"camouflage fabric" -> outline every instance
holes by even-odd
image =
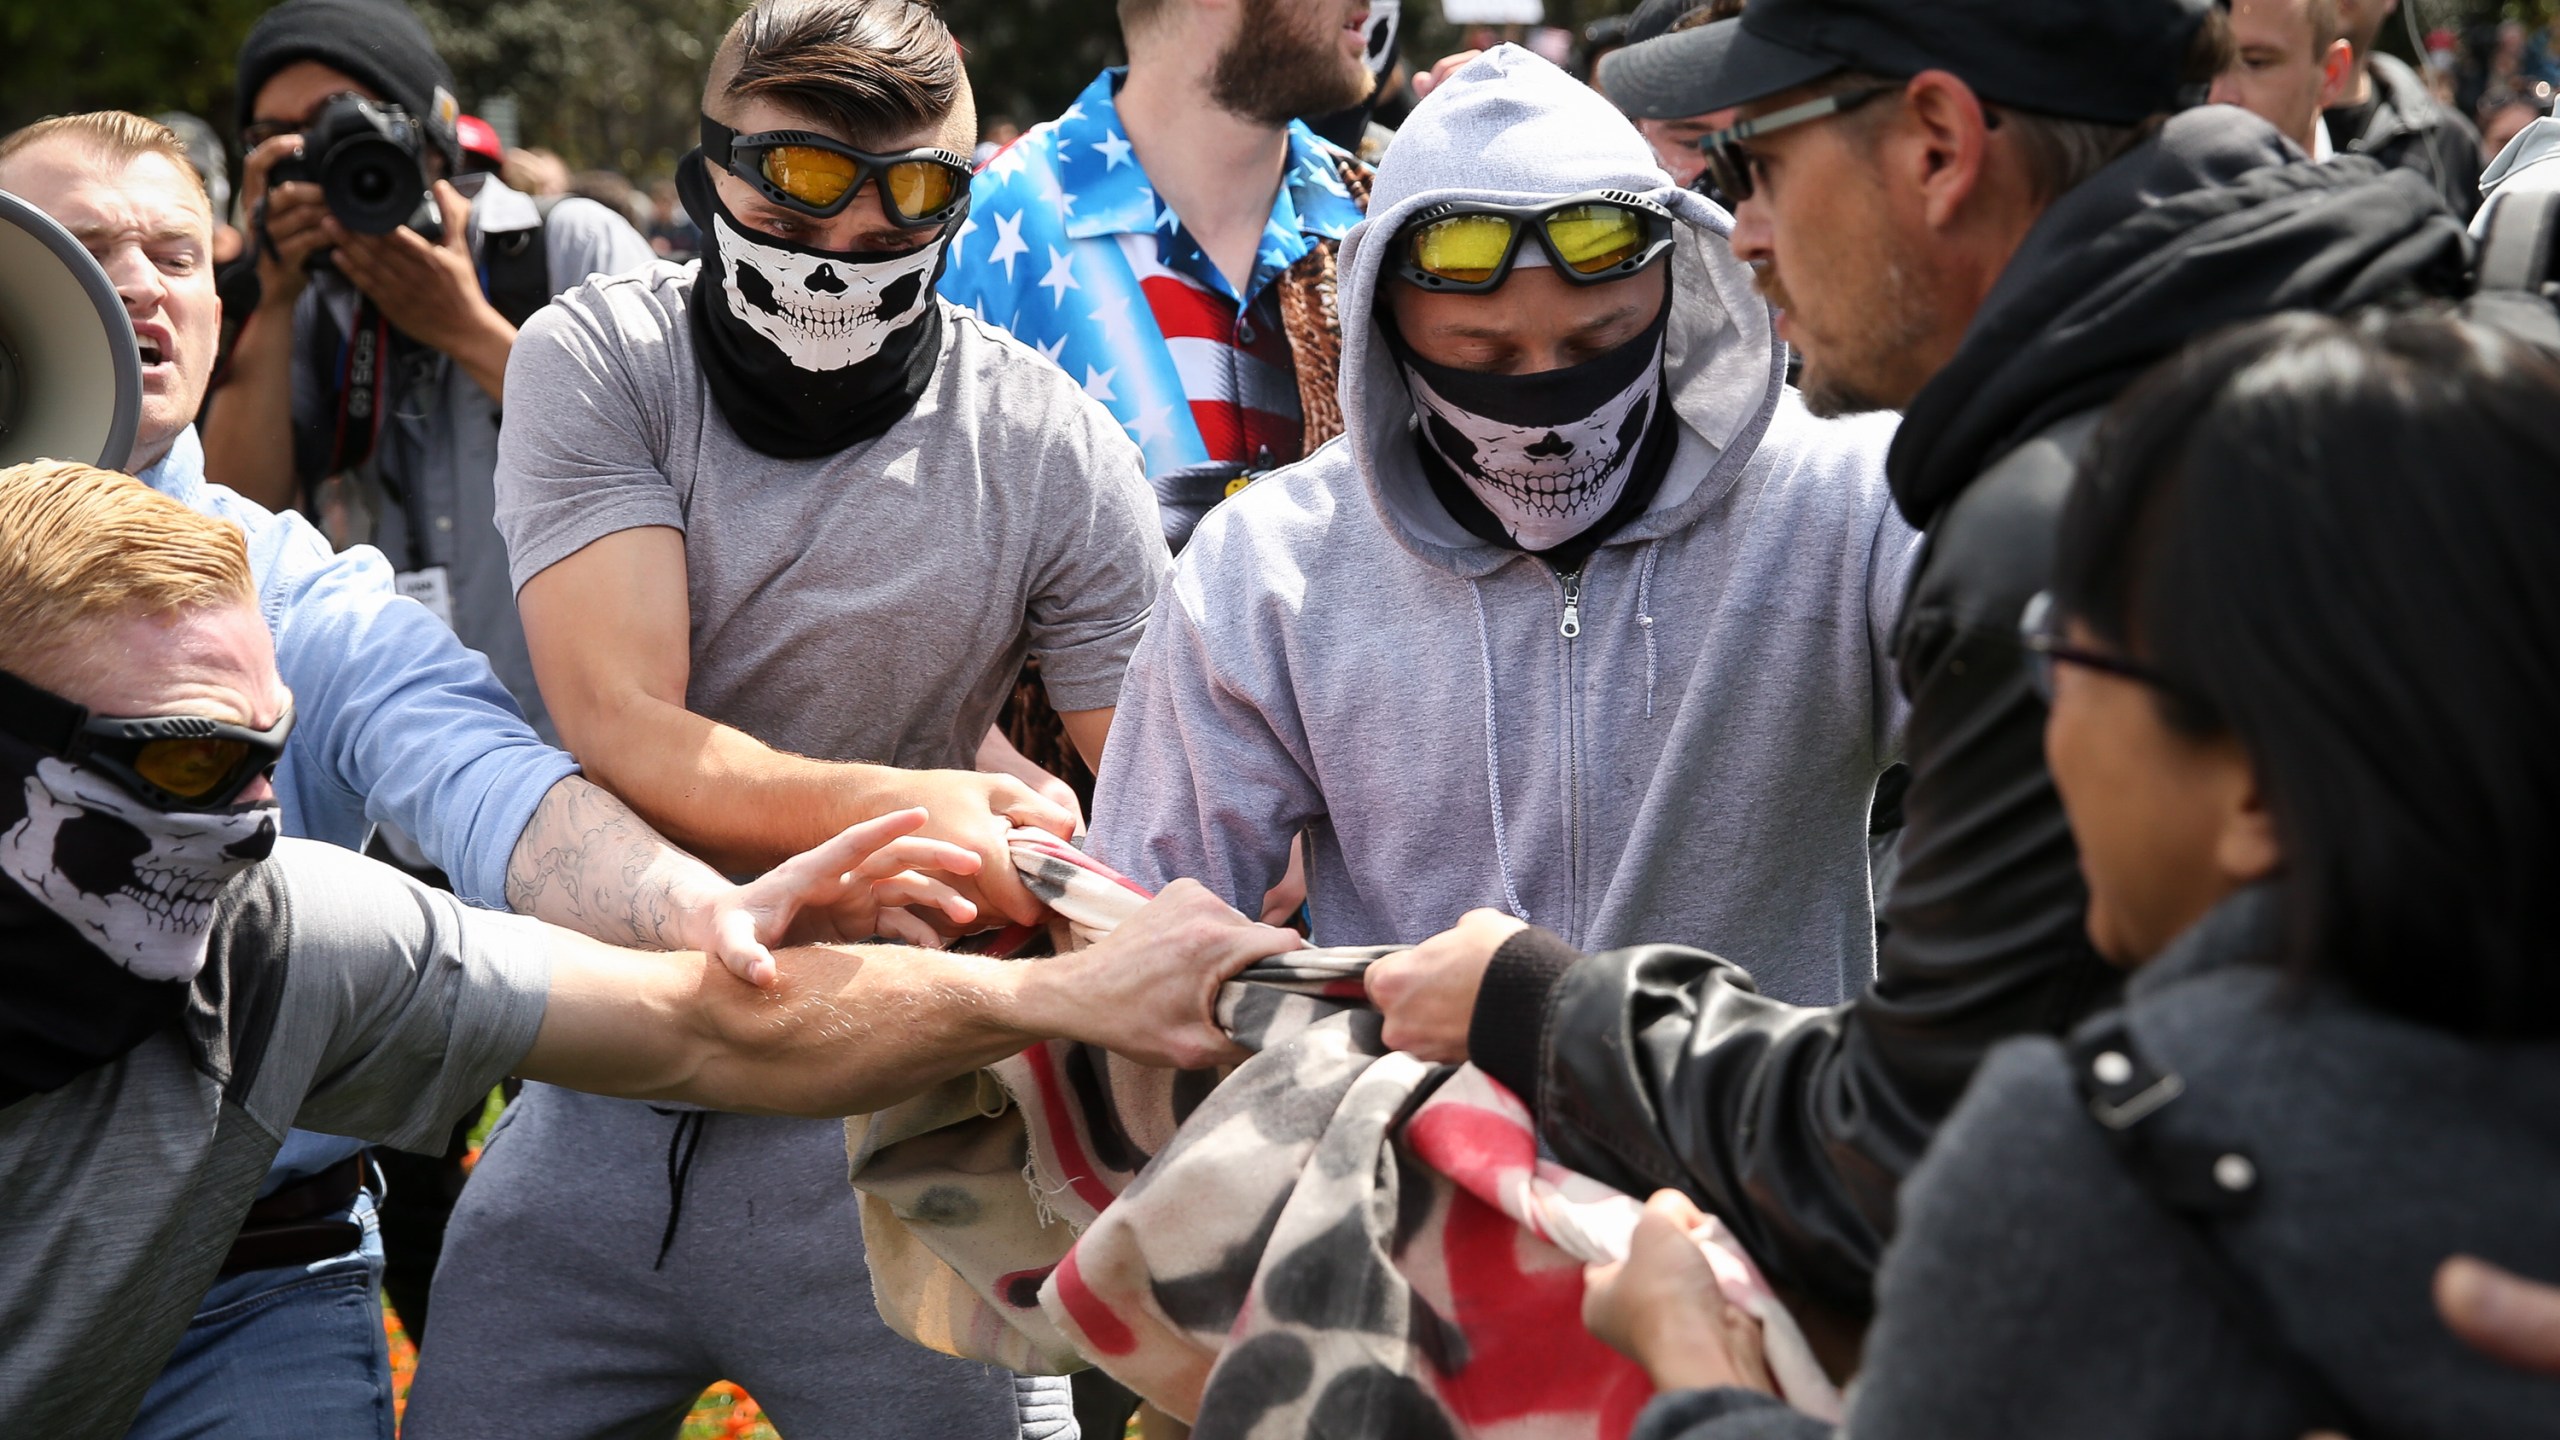
[[[1037,1372],[1097,1365],[1204,1437],[1327,1435],[1605,1437],[1624,1435],[1653,1390],[1643,1373],[1580,1327],[1583,1264],[1622,1257],[1640,1208],[1634,1199],[1537,1157],[1529,1113],[1502,1085],[1470,1066],[1436,1066],[1384,1050],[1359,977],[1378,952],[1306,950],[1249,968],[1219,996],[1219,1022],[1254,1056],[1225,1077],[1152,1070],[1083,1046],[1053,1041],[887,1113],[848,1120],[848,1143],[882,1315],[902,1333],[936,1349]],[[1020,832],[1014,853],[1028,883],[1057,911],[1056,944],[1089,944],[1145,901],[1144,892],[1051,836]],[[1836,1418],[1839,1400],[1793,1322],[1721,1225],[1700,1238],[1727,1297],[1763,1321],[1772,1368],[1791,1404]]]

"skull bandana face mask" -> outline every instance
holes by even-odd
[[[173,813],[153,808],[98,772],[47,755],[13,735],[0,734],[0,927],[0,1105],[53,1089],[119,1058],[181,1012],[189,987],[207,961],[218,898],[232,879],[270,854],[278,833],[278,809],[272,802],[203,813]]]
[[[205,961],[215,901],[230,878],[271,854],[277,835],[277,809],[270,803],[199,815],[155,810],[96,772],[47,756],[20,778],[25,815],[0,835],[0,871],[74,929],[104,957],[143,980],[191,982]]]
[[[936,288],[948,252],[948,226],[913,253],[873,254],[823,251],[762,234],[739,222],[720,199],[699,151],[678,165],[679,193],[701,228],[703,255],[688,310],[697,353],[715,401],[739,437],[757,451],[783,459],[830,455],[884,432],[911,409],[929,381],[940,351],[942,330]]]
[[[1663,362],[1670,306],[1649,327],[1611,353],[1566,369],[1527,375],[1497,375],[1458,370],[1424,360],[1387,326],[1391,349],[1401,365],[1418,410],[1418,439],[1457,477],[1523,551],[1544,552],[1569,544],[1613,512],[1634,476],[1663,402]]]

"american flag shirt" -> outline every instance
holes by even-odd
[[[1338,172],[1347,157],[1296,121],[1288,128],[1289,155],[1249,285],[1240,296],[1148,181],[1117,116],[1115,96],[1126,71],[1106,69],[1062,115],[1033,129],[990,161],[974,182],[972,212],[952,241],[941,293],[1048,355],[1112,413],[1141,448],[1151,479],[1214,464],[1259,471],[1301,458],[1303,425],[1292,356],[1281,326],[1274,282],[1324,240],[1338,240],[1363,218]]]

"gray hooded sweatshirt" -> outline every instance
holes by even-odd
[[[1345,436],[1224,503],[1198,527],[1128,669],[1099,782],[1090,847],[1146,886],[1192,876],[1249,914],[1284,873],[1291,836],[1306,833],[1313,937],[1326,946],[1419,942],[1477,907],[1501,908],[1588,950],[1670,939],[1707,947],[1751,970],[1766,991],[1799,1004],[1835,1003],[1872,976],[1874,931],[1866,839],[1874,783],[1898,751],[1902,712],[1887,653],[1918,539],[1893,508],[1882,470],[1890,420],[1817,421],[1788,389],[1770,313],[1728,248],[1729,216],[1668,181],[1633,128],[1595,93],[1523,49],[1502,45],[1465,68],[1416,109],[1377,173],[1369,219],[1348,236],[1340,260]],[[1394,235],[1421,207],[1454,199],[1523,204],[1611,189],[1649,196],[1684,222],[1673,254],[1665,384],[1681,428],[1673,462],[1650,509],[1608,539],[1581,571],[1578,635],[1565,635],[1565,580],[1539,558],[1477,539],[1436,499],[1416,454],[1409,390],[1371,317]]]

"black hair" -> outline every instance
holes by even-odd
[[[2560,712],[2560,362],[2518,339],[2444,311],[2334,318],[2294,313],[2208,338],[2128,391],[2102,427],[2062,521],[2055,592],[2063,613],[2163,672],[2194,698],[2159,697],[2167,722],[2190,733],[2232,735],[2250,756],[2283,848],[2284,957],[2299,973],[2332,975],[2377,1007],[2470,1037],[2560,1036],[2560,975],[2550,903],[2560,871],[2560,748],[2550,732]]]

